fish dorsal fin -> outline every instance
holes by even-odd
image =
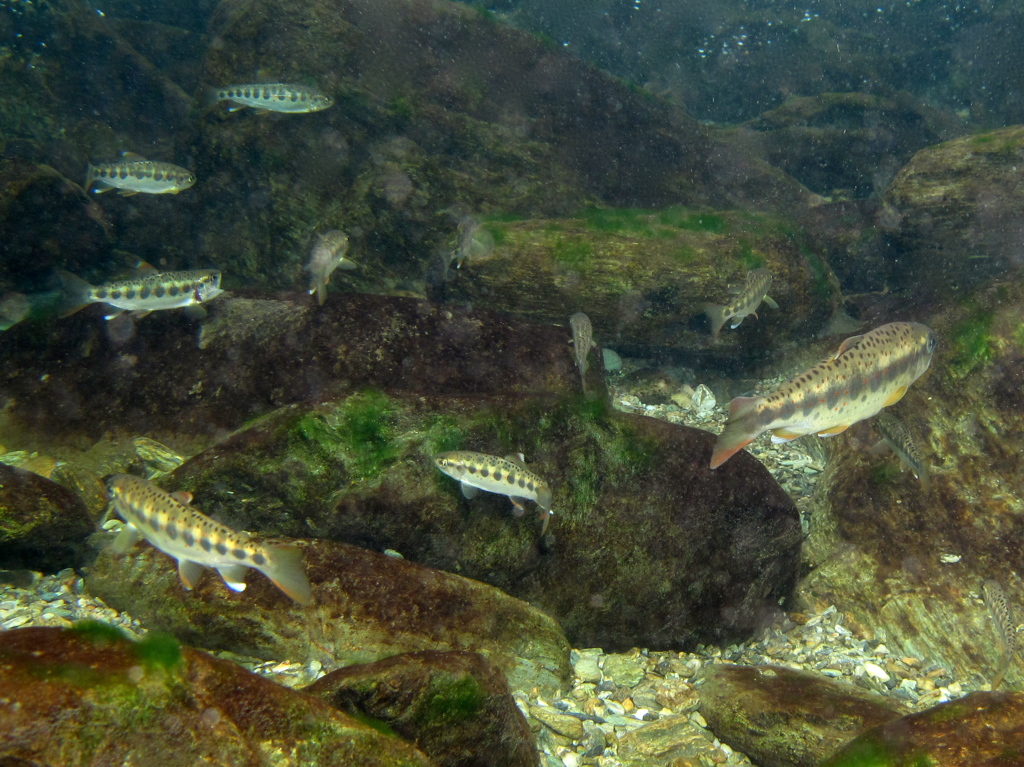
[[[177,491],[170,494],[174,500],[186,506],[190,505],[194,497],[192,493],[185,491]]]
[[[129,151],[123,151],[121,154],[121,160],[125,162],[144,162],[148,159],[136,153]]]
[[[133,277],[140,278],[150,277],[159,273],[158,269],[153,266],[144,260],[140,259],[137,263],[133,272]]]
[[[843,341],[832,360],[836,359],[846,352],[853,348],[864,336],[861,334],[859,335],[851,336]]]
[[[230,565],[216,568],[227,586],[234,591],[239,592],[244,591],[246,587],[245,577],[248,572],[249,568],[242,565]]]
[[[513,453],[505,456],[505,460],[518,466],[525,469],[526,468],[524,455],[521,453]]]
[[[178,562],[178,568],[179,576],[186,589],[192,590],[200,577],[204,568],[202,565],[197,562],[186,559],[180,559]]]

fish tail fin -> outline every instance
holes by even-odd
[[[726,321],[726,306],[722,305],[717,305],[709,304],[705,306],[705,310],[710,322],[712,330],[712,337],[715,342],[717,340],[721,329]]]
[[[929,495],[931,488],[931,482],[930,471],[927,465],[921,465],[918,477],[921,486],[921,490],[924,495]]]
[[[83,187],[85,192],[88,193],[91,187],[94,182],[93,174],[95,167],[90,163],[88,163],[85,181]]]
[[[202,103],[204,108],[209,108],[218,104],[220,100],[218,89],[212,86],[208,86],[203,89],[202,96]]]
[[[311,587],[304,570],[304,559],[302,549],[296,546],[276,546],[268,548],[267,552],[270,562],[262,571],[272,582],[286,594],[301,605],[307,605],[311,600]]]
[[[542,526],[541,533],[542,537],[546,533],[552,512],[551,510],[552,500],[552,494],[550,489],[545,487],[538,490],[537,497],[537,503],[542,511]]]
[[[762,397],[738,397],[731,400],[729,419],[724,429],[716,440],[709,468],[715,469],[752,441],[766,429],[758,422],[757,407],[763,399]]]
[[[59,270],[57,276],[59,281],[60,299],[58,306],[59,316],[64,317],[71,315],[92,302],[91,297],[92,287],[89,283],[73,274],[64,270]]]

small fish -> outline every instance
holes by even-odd
[[[233,104],[228,111],[237,111],[247,107],[263,111],[294,113],[307,113],[320,111],[331,107],[334,103],[333,98],[315,89],[301,85],[277,83],[267,84],[243,84],[211,89],[208,94],[209,103],[228,101]]]
[[[704,307],[711,324],[713,340],[717,341],[721,329],[727,320],[733,319],[730,327],[734,329],[740,325],[745,317],[752,314],[757,317],[756,312],[762,301],[775,310],[779,305],[767,295],[773,279],[772,272],[764,267],[754,270],[748,271],[745,284],[731,302],[725,305],[717,305],[709,304]]]
[[[573,352],[575,363],[580,373],[584,388],[586,384],[586,377],[589,367],[589,357],[591,350],[598,347],[593,341],[593,331],[591,321],[585,313],[577,312],[570,317],[570,325],[572,333]]]
[[[319,305],[324,305],[327,293],[326,287],[329,281],[331,273],[338,268],[348,270],[356,268],[356,264],[344,258],[348,250],[349,238],[343,231],[333,230],[319,235],[314,245],[310,259],[305,268],[311,275],[309,294],[316,293]]]
[[[986,580],[983,585],[984,600],[996,625],[1000,639],[1002,660],[991,682],[991,690],[996,690],[1002,681],[1012,661],[1016,648],[1017,633],[1012,618],[1009,602],[1003,589],[998,582],[991,580]]]
[[[166,446],[154,440],[144,437],[138,437],[133,440],[136,453],[145,465],[147,473],[146,478],[150,480],[173,471],[183,464],[185,459]]]
[[[101,193],[117,188],[120,195],[132,195],[140,193],[153,194],[175,194],[194,185],[196,181],[195,175],[185,168],[168,163],[150,161],[133,153],[125,152],[120,162],[93,164],[88,165],[85,186],[87,192],[94,184],[99,186],[95,193]]]
[[[493,251],[494,243],[493,236],[481,223],[471,216],[464,216],[458,224],[458,236],[456,248],[449,262],[456,262],[456,268],[461,268],[462,263],[468,260],[485,258]]]
[[[249,568],[260,571],[293,600],[304,605],[311,601],[311,587],[302,567],[303,561],[301,550],[293,546],[270,546],[255,542],[246,533],[232,530],[190,507],[191,495],[187,493],[169,494],[148,481],[134,475],[114,475],[108,483],[112,507],[126,523],[113,544],[115,553],[124,554],[141,536],[156,548],[177,560],[180,580],[191,591],[205,567],[216,569],[228,587],[239,593],[245,589],[245,578]]]
[[[912,383],[928,369],[937,344],[935,333],[920,323],[896,322],[881,326],[865,334],[846,338],[834,356],[783,384],[774,393],[761,397],[737,397],[731,401],[728,423],[715,442],[710,467],[715,469],[765,431],[772,431],[774,443],[790,441],[804,435],[832,436],[843,432],[853,423],[873,416],[882,409],[899,401]]]
[[[509,496],[514,506],[516,516],[520,516],[526,511],[522,503],[526,500],[534,500],[542,511],[542,535],[546,532],[551,512],[552,492],[547,482],[526,467],[522,454],[501,457],[470,451],[453,451],[439,454],[433,458],[436,467],[445,474],[460,481],[463,495],[468,499],[474,498],[479,490]]]
[[[117,310],[105,316],[108,321],[128,310],[140,319],[153,311],[196,306],[208,302],[224,292],[220,287],[221,272],[216,270],[198,270],[158,273],[154,271],[146,276],[94,286],[66,271],[58,272],[64,294],[61,316],[67,316],[92,303],[104,303]]]
[[[875,424],[882,436],[882,440],[872,447],[871,453],[877,455],[891,448],[901,460],[901,467],[909,468],[920,481],[923,493],[927,494],[930,490],[930,471],[919,450],[916,440],[904,424],[894,416],[882,412],[877,418]]]

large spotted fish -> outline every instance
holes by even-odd
[[[134,153],[124,152],[119,162],[92,164],[88,165],[85,184],[86,192],[96,185],[96,193],[102,193],[116,188],[121,195],[148,194],[175,194],[193,186],[196,181],[195,175],[187,169],[170,163],[151,161]]]
[[[734,398],[730,404],[730,416],[725,428],[714,445],[710,466],[715,469],[765,431],[772,431],[772,442],[786,442],[808,434],[832,436],[840,433],[856,422],[870,417],[901,399],[910,385],[927,370],[936,347],[936,337],[928,327],[917,323],[897,322],[881,326],[865,334],[846,339],[834,356],[792,379],[767,396]]]
[[[737,328],[747,316],[752,314],[757,317],[756,312],[762,302],[776,310],[779,305],[767,295],[774,277],[768,268],[760,268],[755,270],[748,271],[745,285],[737,291],[736,297],[726,305],[705,305],[705,311],[711,324],[713,340],[717,341],[721,329],[726,321],[732,320],[730,327]]]
[[[224,292],[220,287],[221,272],[216,270],[197,270],[159,273],[149,267],[139,273],[145,275],[136,278],[116,281],[94,286],[66,271],[58,272],[63,292],[61,316],[67,316],[92,303],[104,303],[115,309],[105,316],[109,320],[127,310],[140,318],[153,311],[197,306],[209,301]]]
[[[525,466],[522,455],[510,455],[505,458],[471,451],[453,451],[439,454],[434,457],[435,464],[440,471],[460,482],[463,495],[468,499],[474,498],[479,490],[509,496],[515,508],[516,517],[524,514],[524,500],[534,500],[542,511],[542,535],[546,532],[551,512],[552,492],[547,482]]]
[[[292,599],[303,605],[309,603],[311,596],[310,584],[303,570],[302,550],[291,546],[268,546],[253,541],[246,533],[232,530],[190,507],[191,496],[186,493],[169,494],[148,481],[132,475],[115,475],[108,481],[112,507],[126,523],[114,544],[115,553],[124,553],[142,536],[153,546],[177,560],[179,576],[187,589],[192,589],[205,568],[216,569],[230,589],[241,592],[246,588],[245,579],[249,569],[259,570]]]

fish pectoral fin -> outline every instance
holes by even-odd
[[[109,186],[101,186],[92,190],[94,194],[100,194],[111,191],[115,187]],[[96,183],[102,183],[101,181]]]
[[[194,497],[192,493],[185,491],[177,491],[170,494],[173,499],[184,505],[190,505]]]
[[[104,319],[108,321],[112,320],[118,317],[123,314],[123,310],[118,309],[110,314],[104,315]]]
[[[195,320],[196,321],[204,319],[208,316],[207,310],[202,306],[198,304],[192,304],[183,309],[184,314],[191,320]]]
[[[134,310],[130,313],[133,319],[141,319],[145,317],[150,314],[152,310],[141,310]]]
[[[869,454],[875,456],[882,455],[892,448],[885,439],[879,441],[868,450]]]
[[[245,578],[248,572],[249,568],[241,565],[230,565],[216,568],[227,586],[238,593],[244,591],[246,587]]]
[[[805,435],[805,433],[799,432],[784,428],[780,428],[772,431],[771,440],[773,444],[778,444],[788,442],[796,439]]]
[[[738,317],[734,319],[730,325],[730,329],[734,329],[740,326],[744,319],[746,315]],[[754,316],[756,317],[756,313]]]
[[[842,424],[816,433],[817,436],[822,437],[828,437],[837,435],[848,429],[850,424]]]
[[[138,194],[139,192],[136,190],[122,189],[118,189],[118,193],[123,196],[133,196]]]
[[[179,576],[186,589],[192,590],[197,582],[202,573],[204,566],[194,561],[181,558],[178,562],[178,568]]]
[[[890,406],[900,401],[907,392],[907,386],[902,386],[895,390],[886,401],[884,407]]]
[[[513,505],[513,513],[515,517],[520,517],[524,515],[526,510],[525,503],[528,499],[515,496],[509,496],[510,499]]]
[[[842,342],[834,357],[832,359],[836,359],[854,346],[863,338],[863,334],[849,337]]]
[[[766,303],[770,308],[774,309],[778,309],[779,305],[770,296],[766,295],[763,298],[764,303]]]
[[[110,547],[114,554],[118,555],[122,555],[132,548],[137,541],[141,538],[141,534],[133,527],[126,522]]]
[[[480,489],[464,481],[460,483],[463,496],[467,499],[471,499],[475,498]]]

